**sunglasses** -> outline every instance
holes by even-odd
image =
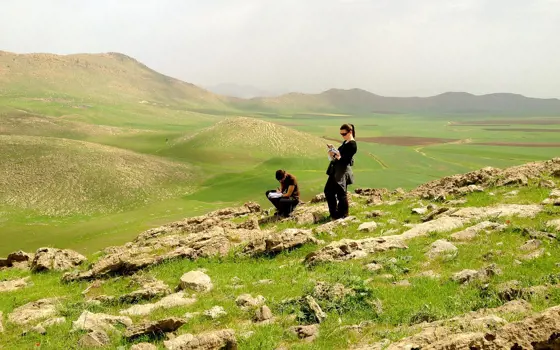
[[[341,136],[345,136],[349,134],[348,132],[344,133],[340,133]]]

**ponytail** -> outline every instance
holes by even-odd
[[[351,133],[352,131],[352,135],[355,139],[356,134],[355,136],[355,128],[354,124],[349,124],[352,128]]]
[[[355,128],[354,124],[343,124],[340,128],[340,130],[345,130],[352,133],[352,136],[355,137]]]

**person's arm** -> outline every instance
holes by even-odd
[[[343,164],[344,166],[348,166],[351,162],[354,155],[356,154],[357,150],[357,146],[356,142],[349,142],[342,147],[339,154],[335,155],[335,157],[339,163]]]
[[[294,185],[290,185],[288,188],[287,192],[282,196],[285,197],[291,197],[292,194],[295,188],[295,186]]]

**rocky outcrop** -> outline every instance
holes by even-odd
[[[185,334],[164,342],[165,348],[169,350],[237,350],[237,342],[234,330],[230,329],[225,329],[196,335],[190,334]]]
[[[123,295],[118,298],[118,301],[122,303],[134,303],[143,300],[150,300],[156,298],[163,297],[171,294],[171,290],[168,285],[163,282],[159,280],[152,280],[143,282],[140,289],[127,294]]]
[[[135,344],[129,349],[132,350],[158,350],[157,346],[154,345],[150,343],[137,343],[139,344]]]
[[[120,324],[128,327],[132,325],[132,321],[129,317],[121,316],[116,316],[99,313],[94,313],[87,311],[83,311],[77,320],[72,323],[73,327],[72,328],[73,331],[81,330],[92,331],[100,330],[102,331],[111,332],[116,330],[114,325]]]
[[[84,335],[80,338],[78,343],[81,348],[101,348],[108,345],[112,342],[106,332],[100,330],[96,330]]]
[[[7,258],[0,258],[0,268],[10,268],[14,267],[16,268],[25,269],[29,268],[29,265],[33,259],[33,254],[28,253],[21,251],[10,253]]]
[[[273,254],[279,253],[286,250],[295,248],[307,243],[312,243],[316,244],[320,241],[314,238],[311,230],[307,230],[290,228],[278,233],[270,233],[251,240],[244,248],[243,252],[250,255]]]
[[[3,312],[0,311],[0,333],[4,332],[3,321]]]
[[[79,280],[87,280],[115,275],[125,275],[132,274],[141,269],[173,259],[179,258],[192,260],[225,255],[234,247],[266,234],[259,229],[247,229],[243,227],[255,225],[245,223],[237,224],[225,220],[261,211],[258,205],[249,203],[240,208],[230,208],[217,211],[201,217],[193,218],[144,232],[137,239],[122,246],[105,248],[106,255],[99,259],[88,271],[77,273],[68,273],[63,276],[63,281],[68,282]]]
[[[501,269],[492,264],[478,270],[466,269],[456,273],[452,275],[451,279],[456,282],[463,284],[469,283],[475,281],[484,281],[489,278],[493,276],[502,274]]]
[[[143,323],[138,325],[132,325],[127,328],[124,335],[126,339],[130,341],[142,336],[155,337],[159,337],[167,333],[176,331],[179,328],[184,325],[187,321],[180,318],[172,317],[170,318],[164,319],[156,321]]]
[[[553,175],[560,172],[560,158],[554,158],[554,159],[542,162],[535,162],[504,169],[500,169],[489,167],[467,173],[445,177],[434,181],[429,182],[418,187],[409,193],[410,196],[417,196],[428,199],[444,198],[449,195],[456,194],[462,194],[470,192],[468,186],[503,186],[516,184],[519,185],[526,185],[529,179],[537,179],[544,175],[545,176]]]
[[[24,325],[50,317],[56,315],[58,305],[61,298],[49,298],[47,299],[42,299],[32,302],[26,304],[15,309],[8,315],[8,319],[11,323],[19,325]]]
[[[21,335],[25,335],[31,333],[35,333],[39,334],[44,335],[47,333],[47,328],[51,327],[55,325],[62,324],[66,322],[66,318],[62,317],[59,317],[55,318],[49,319],[38,324],[27,331],[26,331]]]
[[[492,230],[500,231],[506,228],[505,226],[494,222],[488,221],[483,221],[464,230],[455,233],[450,236],[452,240],[461,241],[468,241],[474,239],[480,232]]]
[[[263,296],[259,295],[255,298],[251,296],[253,295],[247,294],[242,294],[236,298],[236,304],[242,309],[248,309],[256,307],[263,305],[266,301],[266,300]]]
[[[27,287],[30,283],[30,277],[27,277],[23,278],[5,281],[0,281],[0,293],[5,292],[10,292],[18,290]]]
[[[143,316],[148,315],[155,311],[159,309],[167,309],[182,306],[192,305],[196,302],[196,298],[190,297],[185,296],[185,292],[180,292],[166,296],[156,303],[142,304],[138,304],[134,305],[127,309],[120,312],[120,314],[124,315],[135,316]]]
[[[430,221],[414,225],[408,225],[410,229],[399,235],[384,236],[359,240],[353,240],[345,239],[333,242],[317,251],[309,254],[306,258],[304,262],[311,264],[330,261],[341,261],[365,257],[370,254],[391,249],[407,249],[405,242],[411,239],[424,236],[434,232],[446,232],[463,227],[467,223],[473,220],[478,220],[490,217],[512,216],[529,217],[533,217],[542,211],[541,207],[537,205],[527,205],[508,204],[482,208],[476,207],[464,208],[456,210],[448,210],[445,214]]]
[[[452,327],[441,322],[425,326],[423,331],[419,334],[390,345],[387,349],[391,350],[404,349],[466,349],[491,350],[506,349],[560,349],[560,306],[550,308],[539,314],[528,317],[520,321],[506,324],[505,320],[495,316],[490,316],[475,318],[464,317],[460,319],[454,319],[462,324],[462,328]]]
[[[339,219],[326,223],[315,228],[314,231],[317,233],[326,233],[330,234],[338,227],[344,227],[353,222],[357,222],[358,221],[356,217],[354,216],[350,216],[345,218]]]
[[[291,327],[290,330],[293,333],[298,336],[298,338],[302,339],[308,342],[311,342],[315,340],[319,334],[319,325],[317,324],[314,324],[310,325],[303,325]]]
[[[226,315],[228,314],[222,306],[213,306],[213,307],[207,310],[202,313],[203,315],[212,319],[216,319]]]
[[[45,271],[62,271],[74,268],[74,267],[78,266],[87,260],[84,256],[72,250],[67,249],[43,248],[39,248],[36,252],[33,260],[31,264],[31,269],[36,272]]]

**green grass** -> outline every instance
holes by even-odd
[[[199,296],[196,303],[188,306],[156,311],[147,318],[154,320],[171,316],[181,317],[187,312],[200,312],[217,305],[223,306],[229,315],[214,321],[200,316],[180,328],[179,333],[199,333],[216,329],[235,328],[242,349],[275,349],[282,345],[297,349],[346,349],[352,344],[378,341],[385,338],[395,341],[415,332],[411,326],[420,322],[446,319],[478,309],[501,306],[504,302],[495,294],[495,288],[499,283],[516,279],[526,288],[556,281],[551,275],[559,272],[556,265],[560,250],[558,241],[542,243],[548,254],[536,260],[517,264],[513,262],[526,253],[517,249],[528,239],[523,233],[523,227],[543,229],[544,222],[560,215],[560,208],[549,207],[534,218],[501,218],[497,221],[508,225],[503,232],[480,233],[474,240],[464,244],[455,243],[460,250],[454,258],[429,260],[424,256],[430,244],[437,239],[448,238],[453,232],[437,233],[407,241],[408,249],[390,251],[369,256],[362,259],[336,263],[323,263],[309,268],[302,263],[305,256],[320,247],[312,244],[274,256],[250,258],[238,255],[234,252],[222,258],[169,261],[145,270],[138,274],[160,279],[173,288],[178,285],[180,276],[187,271],[201,268],[206,269],[215,287],[211,292]],[[115,314],[131,305],[127,304],[86,306],[81,291],[88,287],[86,282],[59,284],[60,273],[39,273],[30,275],[34,285],[21,292],[4,293],[0,299],[0,309],[6,314],[18,306],[36,299],[57,296],[65,296],[60,305],[59,313],[67,318],[66,323],[49,329],[46,336],[31,335],[20,337],[22,329],[7,324],[7,332],[0,335],[0,341],[6,349],[28,348],[39,342],[44,349],[59,349],[75,343],[81,334],[69,334],[71,323],[84,310]],[[317,300],[329,318],[320,325],[320,337],[313,343],[303,343],[287,331],[289,327],[306,321],[292,318],[302,313],[299,304],[285,304],[284,300],[310,294],[317,281],[343,284],[359,293],[339,301]],[[417,205],[416,200],[409,199],[390,205],[370,207],[360,200],[351,212],[364,221],[366,213],[375,208],[388,213],[376,221],[382,226],[370,234],[357,232],[357,223],[335,230],[335,237],[326,234],[318,237],[328,242],[344,238],[363,238],[382,235],[382,230],[394,227],[403,232],[403,222],[419,223],[421,218],[410,213],[410,207]],[[468,195],[466,206],[484,206],[502,203],[532,204],[540,202],[550,191],[532,185],[519,190],[517,197],[504,196],[514,188],[498,188]],[[277,320],[271,325],[261,326],[251,323],[252,311],[243,311],[235,305],[235,297],[246,293],[265,296]],[[490,278],[490,288],[485,292],[478,283],[461,286],[450,280],[452,274],[463,269],[477,269],[492,263],[503,269],[503,274]],[[134,290],[130,277],[110,278],[96,293],[118,296]],[[529,299],[535,310],[539,311],[560,303],[560,290],[552,287],[548,298],[533,297]],[[10,279],[29,275],[27,271],[1,270],[0,279]],[[342,328],[346,325],[355,325],[364,321],[373,322],[359,334]],[[380,262],[385,268],[375,273],[367,271],[363,266],[372,261]],[[440,279],[417,277],[418,272],[432,270],[441,275]],[[113,337],[113,347],[130,346],[124,340]],[[401,287],[391,284],[404,279],[410,280],[411,287]],[[255,333],[246,339],[240,336],[250,330]],[[259,284],[258,281],[271,279],[273,284]],[[386,279],[379,276],[392,273],[393,279]],[[399,222],[397,226],[387,223],[392,218]],[[280,224],[275,228],[279,230],[291,224]],[[144,317],[133,317],[134,322],[140,322]],[[511,322],[517,320],[506,315]]]

